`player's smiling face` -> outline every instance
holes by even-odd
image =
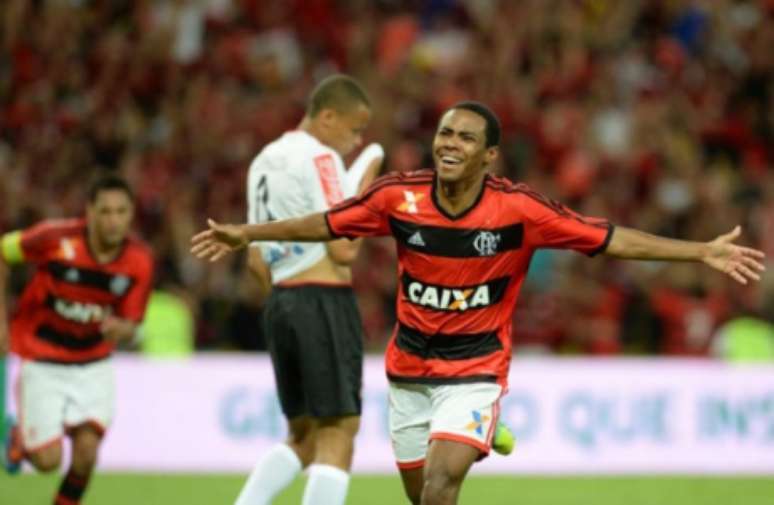
[[[133,204],[126,192],[119,190],[106,189],[99,192],[96,196],[94,202],[90,203],[87,209],[87,219],[89,229],[94,231],[96,237],[102,247],[109,248],[120,246],[129,232],[133,216]]]
[[[455,182],[477,176],[497,155],[497,147],[486,147],[486,120],[481,116],[471,111],[464,109],[451,109],[442,116],[433,143],[433,155],[439,179],[443,182]]]

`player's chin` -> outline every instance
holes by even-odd
[[[461,179],[463,171],[455,167],[449,167],[444,165],[440,165],[435,169],[441,182],[455,182]]]

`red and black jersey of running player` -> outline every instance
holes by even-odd
[[[64,363],[86,363],[108,357],[114,348],[113,343],[104,339],[100,332],[100,324],[108,314],[139,322],[143,318],[152,283],[153,261],[149,248],[137,238],[128,238],[116,259],[106,264],[97,263],[89,250],[86,225],[82,219],[43,221],[22,233],[21,245],[25,261],[35,265],[36,271],[21,297],[11,323],[11,336],[12,350],[26,359]]]
[[[450,216],[438,204],[435,194],[435,171],[424,170],[407,174],[391,175],[380,178],[360,197],[347,200],[329,210],[325,216],[332,235],[350,237],[392,235],[397,240],[400,285],[397,297],[397,324],[386,353],[387,375],[393,381],[432,383],[495,381],[505,385],[511,353],[511,320],[518,294],[527,272],[532,253],[539,248],[566,248],[593,255],[605,249],[614,229],[606,220],[584,217],[520,184],[515,185],[508,180],[486,175],[482,190],[474,204],[461,215]]]

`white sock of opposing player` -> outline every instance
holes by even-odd
[[[320,464],[314,464],[309,467],[309,476],[303,496],[302,505],[343,505],[345,502],[349,481],[349,474],[343,470],[333,466]]]
[[[285,444],[278,444],[269,450],[257,464],[248,479],[234,505],[269,505],[274,497],[292,482],[302,469],[302,464],[295,452]]]

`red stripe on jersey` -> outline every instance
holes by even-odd
[[[335,161],[332,154],[325,154],[314,157],[314,161],[326,201],[329,207],[335,205],[343,200],[343,193],[336,168]]]

